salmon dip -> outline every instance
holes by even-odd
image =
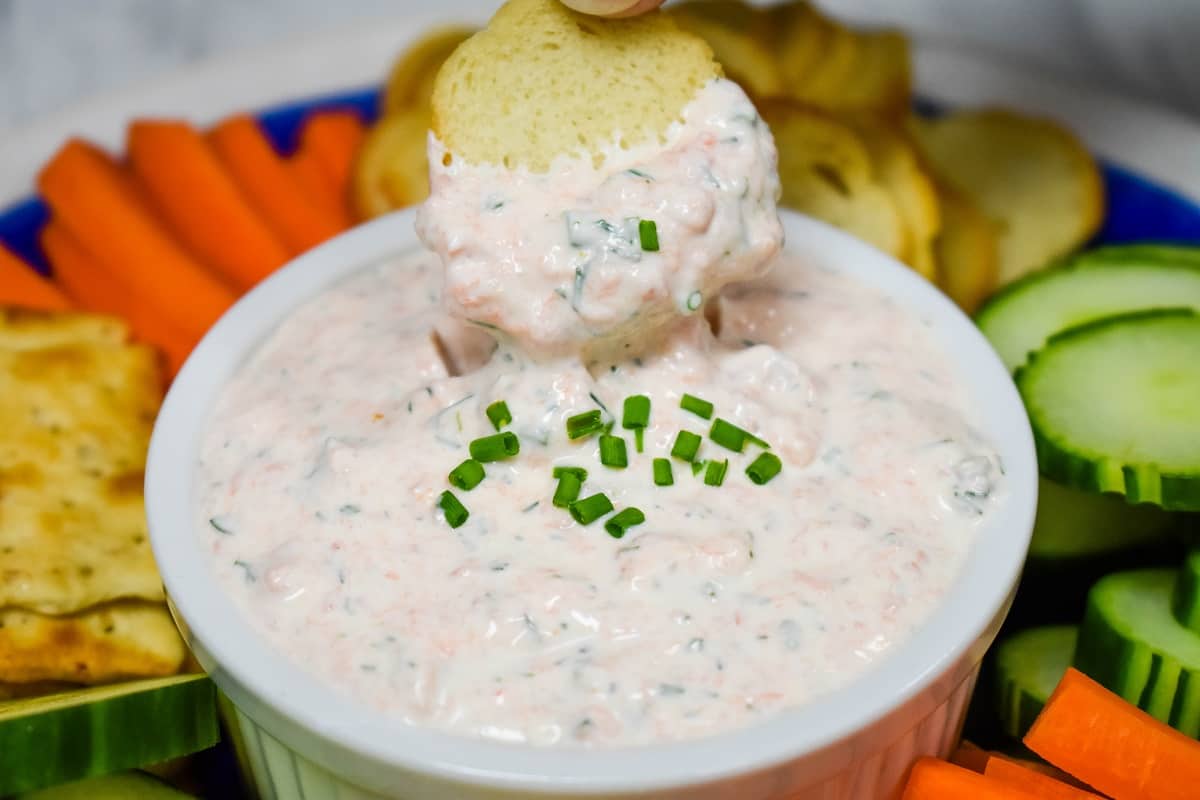
[[[290,660],[360,704],[405,723],[469,737],[553,747],[621,747],[695,738],[746,726],[847,684],[889,654],[926,620],[956,580],[978,530],[1006,499],[1004,469],[993,446],[974,430],[970,400],[922,318],[856,278],[804,262],[784,248],[775,149],[768,129],[737,85],[718,78],[704,87],[663,141],[632,149],[615,145],[599,159],[561,157],[545,175],[462,163],[430,139],[431,194],[416,220],[427,248],[362,266],[287,317],[229,380],[206,426],[196,488],[196,526],[219,582],[255,629]]]

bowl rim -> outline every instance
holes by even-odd
[[[928,619],[888,656],[845,686],[799,707],[736,730],[682,742],[596,750],[527,747],[477,740],[410,725],[356,704],[290,662],[256,634],[237,606],[219,590],[193,522],[193,481],[199,443],[215,399],[229,377],[288,313],[349,273],[420,246],[413,228],[415,212],[408,208],[366,223],[298,257],[246,294],[209,330],[173,381],[156,422],[147,459],[145,498],[152,546],[172,607],[216,683],[235,696],[247,696],[315,741],[287,745],[337,773],[330,753],[348,752],[375,763],[463,783],[515,790],[569,793],[639,791],[681,787],[763,770],[822,750],[868,728],[922,693],[963,659],[980,638],[992,632],[1016,585],[1032,531],[1037,492],[1037,473],[1033,439],[1022,402],[1006,368],[975,326],[953,303],[911,269],[834,227],[793,212],[781,211],[789,250],[867,281],[919,315],[931,329],[931,337],[955,366],[978,413],[975,422],[1002,455],[1009,487],[1006,503],[979,532],[958,577]]]

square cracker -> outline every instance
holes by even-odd
[[[8,350],[27,350],[58,346],[66,344],[123,344],[129,339],[129,328],[121,318],[100,314],[65,312],[52,312],[13,307],[0,307],[0,348]]]
[[[154,677],[176,674],[185,661],[186,649],[165,604],[140,601],[118,601],[66,616],[49,616],[14,608],[0,610],[0,685],[39,682],[68,682],[82,684],[99,684],[137,677]]]
[[[17,607],[48,614],[66,614],[118,598],[162,599],[161,583],[148,542],[142,497],[142,479],[150,432],[160,403],[162,382],[156,354],[148,348],[124,343],[128,332],[121,321],[98,315],[73,314],[53,315],[0,311],[0,610]]]

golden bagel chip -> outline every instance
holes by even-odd
[[[1055,122],[1001,110],[962,111],[929,121],[915,121],[911,127],[927,160],[932,164],[939,178],[970,198],[999,228],[999,281],[1002,286],[1069,253],[1088,241],[1102,223],[1105,201],[1102,179],[1094,158],[1071,132]]]

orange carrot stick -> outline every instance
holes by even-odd
[[[283,264],[290,256],[284,244],[248,201],[203,137],[187,122],[142,120],[129,126],[127,141],[129,162],[133,172],[155,207],[181,241],[202,261],[212,266],[222,277],[241,290],[247,290]]]
[[[918,760],[910,772],[901,800],[1039,800],[1038,796],[994,781],[978,773],[936,758],[925,757]]]
[[[1046,800],[1102,800],[1099,795],[1076,787],[1002,757],[992,756],[988,760],[983,773],[986,777],[1009,786],[1021,789]]]
[[[195,344],[195,340],[177,330],[161,312],[142,301],[117,279],[103,273],[96,265],[96,261],[70,233],[57,221],[53,221],[41,231],[40,242],[53,267],[55,279],[67,294],[80,308],[122,317],[126,320],[137,339],[155,346],[164,354],[170,377],[175,374]]]
[[[65,227],[98,262],[102,270],[139,294],[141,300],[169,315],[177,327],[186,334],[198,339],[235,300],[233,292],[187,253],[154,216],[128,175],[104,153],[78,139],[64,145],[38,176],[39,189]]]
[[[363,121],[355,112],[347,110],[329,110],[314,113],[304,122],[300,136],[300,152],[313,152],[322,163],[332,182],[336,196],[347,204],[354,160],[362,144],[366,131]]]
[[[348,228],[353,224],[346,195],[338,192],[324,164],[317,153],[310,149],[300,149],[287,161],[298,184],[313,203],[319,205],[324,212],[338,219],[340,225],[343,229]]]
[[[34,269],[2,245],[0,245],[0,305],[11,305],[34,309],[55,311],[68,310],[71,306],[71,301],[49,281],[37,274]]]
[[[244,114],[226,119],[210,132],[209,137],[218,154],[245,194],[269,222],[293,253],[303,252],[337,234],[344,228],[342,222],[309,199],[285,161],[275,153],[256,121]]]
[[[1095,789],[1120,800],[1182,800],[1196,797],[1200,783],[1200,743],[1158,721],[1074,668],[1069,668],[1023,740],[1026,746],[1045,759]]]

